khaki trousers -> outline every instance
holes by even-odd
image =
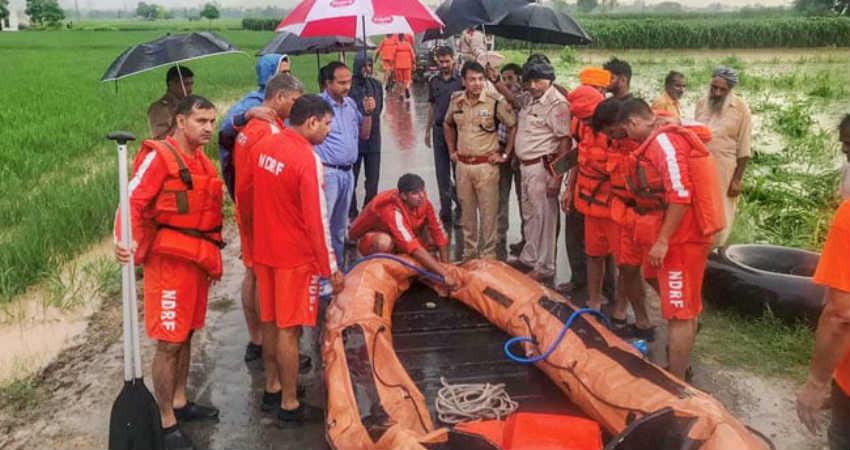
[[[456,168],[456,179],[458,199],[461,207],[461,220],[463,239],[463,260],[468,260],[478,258],[490,258],[495,259],[498,240],[499,188],[500,172],[499,167],[488,163],[480,164],[466,164],[458,161]],[[479,237],[479,228],[481,232]]]
[[[712,244],[712,248],[724,246],[733,228],[739,197],[729,197],[727,193],[737,165],[737,159],[733,157],[722,156],[715,154],[715,161],[718,172],[722,199],[723,199],[725,219],[725,228],[714,236]]]
[[[536,272],[544,276],[551,276],[555,274],[555,264],[556,236],[559,212],[558,197],[546,197],[546,187],[552,177],[543,163],[529,165],[521,165],[521,176],[522,192],[521,199],[524,224],[525,245],[519,258],[521,262],[534,268]]]

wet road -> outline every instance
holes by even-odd
[[[211,302],[219,301],[222,306],[210,312],[206,327],[195,347],[189,390],[197,401],[216,405],[222,410],[219,423],[190,423],[184,427],[199,448],[247,448],[306,449],[327,448],[324,437],[324,424],[307,425],[296,430],[280,430],[274,424],[274,415],[260,413],[259,404],[263,389],[263,372],[260,362],[244,363],[243,356],[247,338],[241,306],[239,288],[243,270],[239,259],[238,239],[230,229],[229,246],[223,251],[228,270],[224,278],[213,290]],[[524,403],[540,405],[555,392],[548,379],[540,375],[536,368],[515,365],[508,369],[503,368],[505,359],[500,349],[507,336],[479,318],[469,317],[469,310],[459,304],[439,299],[426,288],[413,288],[401,301],[396,315],[400,327],[393,327],[399,353],[431,404],[438,387],[441,368],[452,371],[451,355],[443,359],[434,356],[433,337],[422,334],[422,324],[459,317],[466,318],[442,329],[453,335],[439,336],[442,343],[464,339],[472,353],[454,356],[477,366],[477,370],[449,375],[452,382],[507,382],[511,393]],[[379,190],[394,188],[399,176],[407,172],[417,173],[425,179],[428,196],[439,206],[432,150],[424,145],[428,103],[424,86],[416,85],[412,99],[405,102],[396,97],[387,98],[382,119],[382,163]],[[320,405],[323,398],[320,367],[315,362],[310,369],[301,375],[300,381],[307,389],[305,400],[309,404]],[[520,238],[518,205],[512,191],[508,243],[517,242]],[[318,335],[315,329],[305,329],[301,350],[318,363],[318,356],[310,343]],[[558,258],[558,281],[567,281],[570,273],[561,243]],[[422,315],[425,302],[438,302],[438,315]],[[458,232],[452,232],[453,255],[457,253]],[[363,198],[362,173],[357,193],[359,200]],[[492,371],[499,372],[499,380],[492,379]],[[409,327],[403,326],[405,320],[410,321]]]

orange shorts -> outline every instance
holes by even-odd
[[[393,61],[391,60],[383,60],[382,58],[382,68],[385,73],[390,73],[393,69]]]
[[[636,244],[634,238],[634,225],[620,225],[620,234],[619,251],[617,255],[617,263],[620,265],[627,265],[636,267],[640,267],[644,260],[644,253],[646,249]]]
[[[144,265],[144,289],[145,321],[147,334],[152,339],[174,342],[184,342],[191,331],[203,328],[207,308],[209,281],[207,273],[196,264],[180,259],[153,253],[149,255]]]
[[[711,243],[684,243],[670,245],[666,256],[660,268],[656,269],[650,268],[647,263],[644,267],[644,274],[657,275],[660,292],[660,300],[662,315],[666,320],[675,319],[687,320],[698,317],[703,308],[701,290],[707,259]]]
[[[310,263],[293,268],[276,268],[255,263],[254,270],[257,281],[257,288],[259,296],[260,320],[265,323],[274,321],[279,329],[303,325],[315,327],[318,311],[320,273],[314,264]]]
[[[404,69],[394,69],[395,74],[395,78],[397,82],[406,83],[411,81],[411,75],[412,69],[408,68]]]
[[[589,215],[585,215],[585,253],[591,257],[603,257],[612,254],[618,259],[619,248],[620,244],[620,226],[609,218],[594,217]]]
[[[253,245],[253,230],[248,230],[249,227],[243,226],[238,207],[234,209],[240,237],[242,260],[245,267],[249,269],[253,267],[252,251]]]

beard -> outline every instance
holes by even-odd
[[[709,93],[708,100],[708,104],[711,112],[715,114],[719,114],[722,110],[725,105],[727,97],[725,96],[713,96]]]

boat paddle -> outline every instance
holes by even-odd
[[[144,384],[142,371],[138,330],[138,310],[132,249],[132,238],[129,209],[127,147],[126,142],[136,140],[130,132],[114,132],[108,135],[108,139],[117,142],[119,181],[121,242],[126,248],[131,249],[131,260],[122,266],[123,343],[124,347],[124,385],[113,405],[110,418],[108,449],[113,450],[140,450],[145,449],[158,450],[163,448],[163,433],[159,409],[153,396]]]

